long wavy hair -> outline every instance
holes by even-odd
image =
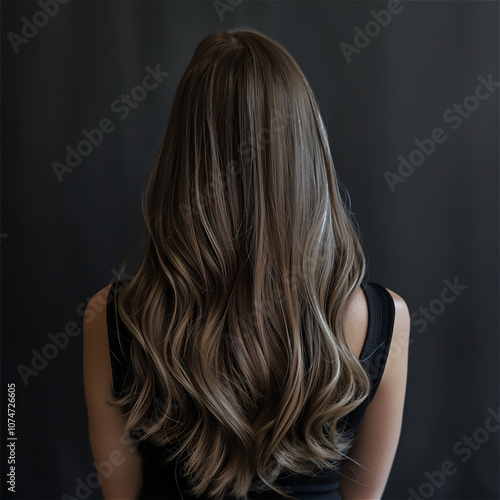
[[[198,45],[176,91],[166,133],[143,192],[142,209],[148,236],[138,273],[119,291],[116,311],[131,334],[132,384],[120,398],[115,394],[112,404],[121,408],[128,433],[141,428],[140,439],[157,446],[170,445],[169,461],[185,452],[184,470],[193,496],[220,499],[227,495],[245,499],[254,478],[287,498],[293,498],[272,484],[283,471],[313,475],[321,468],[338,466],[352,442],[338,427],[339,420],[360,404],[369,393],[370,381],[343,334],[343,321],[347,303],[363,278],[366,262],[353,214],[341,198],[320,107],[301,69],[287,50],[271,38],[249,27],[211,33]],[[164,402],[155,419],[149,417],[156,400]]]

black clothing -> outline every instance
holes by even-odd
[[[354,435],[368,405],[377,391],[385,366],[392,337],[395,312],[394,301],[388,291],[379,284],[366,282],[366,274],[361,285],[367,299],[369,310],[369,324],[366,339],[360,357],[360,362],[370,378],[373,387],[368,397],[357,407],[341,420],[346,433]],[[161,450],[151,446],[146,442],[141,442],[138,449],[143,459],[143,487],[140,500],[193,500],[185,491],[186,482],[180,474],[181,467],[178,463],[160,464]],[[119,293],[121,286],[115,282],[110,289],[107,307],[108,338],[112,369],[114,391],[118,392],[129,385],[132,372],[128,350],[130,343],[130,334],[119,317],[118,324],[123,353],[118,342],[113,294]],[[281,475],[275,484],[300,500],[342,500],[339,491],[339,473],[332,469],[325,469],[315,477],[293,473]],[[285,498],[271,490],[257,492],[249,491],[248,500],[281,500]],[[287,490],[288,485],[293,489]]]

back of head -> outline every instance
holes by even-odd
[[[143,212],[148,231],[148,239],[140,269],[119,296],[119,313],[133,336],[134,383],[128,394],[116,403],[128,411],[127,428],[132,431],[146,416],[155,398],[165,401],[166,410],[158,420],[148,426],[144,436],[156,445],[180,444],[173,456],[186,452],[184,471],[191,481],[193,494],[221,499],[225,494],[243,498],[257,476],[272,489],[274,480],[284,469],[305,474],[336,464],[350,444],[336,429],[337,421],[362,402],[368,393],[368,380],[360,364],[347,345],[342,328],[344,308],[364,274],[365,260],[358,236],[340,196],[325,129],[314,93],[293,57],[276,41],[253,29],[243,28],[211,34],[199,44],[177,88],[166,133],[143,195]]]

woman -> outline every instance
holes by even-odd
[[[140,267],[133,279],[119,279],[91,297],[84,320],[84,377],[91,445],[105,498],[205,499],[380,499],[391,468],[401,429],[406,380],[410,319],[405,301],[393,291],[366,281],[366,262],[350,211],[342,202],[322,118],[312,90],[292,56],[279,43],[251,28],[212,33],[199,44],[176,92],[166,134],[145,189],[142,208],[147,228],[147,243]]]

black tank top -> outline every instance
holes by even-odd
[[[357,407],[341,420],[341,427],[347,435],[354,436],[368,405],[372,400],[378,388],[385,367],[393,332],[395,309],[392,297],[386,289],[377,283],[367,282],[365,273],[361,286],[366,296],[369,310],[369,322],[366,339],[359,359],[371,382],[372,388],[367,398]],[[162,450],[143,441],[137,446],[143,461],[143,485],[139,500],[196,500],[187,491],[187,483],[181,474],[179,462],[162,463]],[[110,289],[107,304],[107,315],[108,337],[114,389],[116,395],[127,388],[133,374],[130,364],[129,352],[131,336],[121,319],[115,317],[114,297],[123,286],[125,282],[114,282]],[[276,485],[299,500],[341,500],[339,489],[339,473],[334,469],[322,469],[316,476],[309,476],[290,472],[279,476]],[[248,500],[281,500],[285,498],[271,490],[256,492],[251,490],[248,494]],[[117,325],[120,333],[120,344],[117,333]],[[224,500],[233,500],[231,496]]]

